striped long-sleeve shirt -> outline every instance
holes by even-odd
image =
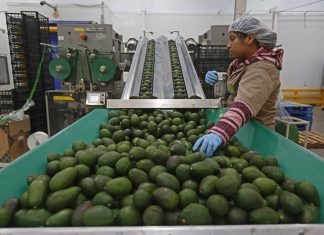
[[[252,111],[246,103],[242,101],[235,101],[226,113],[220,119],[209,131],[209,133],[217,133],[222,139],[225,144],[244,124],[251,119],[254,115]]]

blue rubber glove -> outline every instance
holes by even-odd
[[[192,150],[195,151],[201,146],[200,148],[200,152],[205,152],[207,157],[210,157],[215,151],[222,143],[223,142],[221,138],[218,134],[214,133],[210,133],[203,136],[197,140]]]
[[[218,80],[218,76],[216,71],[208,71],[205,76],[205,82],[211,85],[212,85]]]

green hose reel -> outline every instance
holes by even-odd
[[[70,76],[71,72],[71,67],[69,63],[66,59],[62,58],[56,58],[51,61],[49,65],[49,71],[51,75],[52,76],[58,79],[63,80],[67,79]]]
[[[116,65],[115,60],[104,57],[98,57],[94,59],[90,66],[91,68],[91,72],[94,79],[100,82],[105,82],[109,81],[115,76],[116,72]]]

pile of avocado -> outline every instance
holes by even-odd
[[[155,45],[155,41],[151,39],[148,43],[146,53],[143,70],[141,85],[139,96],[143,99],[152,98],[153,96],[153,87],[154,71]]]
[[[319,194],[315,186],[309,181],[296,181],[286,176],[275,157],[265,157],[253,151],[249,151],[240,143],[235,138],[215,152],[214,156],[207,158],[203,152],[192,152],[192,146],[199,137],[206,133],[213,123],[205,119],[204,111],[175,111],[169,112],[158,110],[147,111],[139,110],[111,110],[108,122],[100,124],[98,138],[87,144],[82,141],[75,141],[71,147],[62,153],[49,154],[47,158],[46,173],[30,175],[27,180],[28,188],[19,198],[8,199],[0,210],[0,227],[81,226],[94,226],[193,225],[256,224],[319,223]]]
[[[174,98],[186,98],[188,97],[185,86],[183,76],[181,67],[177,50],[176,44],[174,40],[169,40],[169,49],[171,65],[172,77],[173,81],[174,93]]]

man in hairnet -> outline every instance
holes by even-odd
[[[229,97],[227,101],[229,109],[220,119],[208,132],[208,133],[197,140],[193,148],[194,151],[199,150],[206,153],[207,157],[211,156],[220,145],[227,142],[243,125],[251,119],[255,119],[264,125],[270,128],[274,128],[276,108],[275,106],[280,87],[279,72],[282,68],[283,49],[274,50],[277,39],[277,34],[271,30],[257,19],[249,16],[245,16],[235,20],[229,28],[229,41],[227,45],[231,56],[234,60],[230,65],[228,69],[228,89]],[[218,79],[216,71],[208,71],[205,77],[205,81],[211,85],[215,83]]]

